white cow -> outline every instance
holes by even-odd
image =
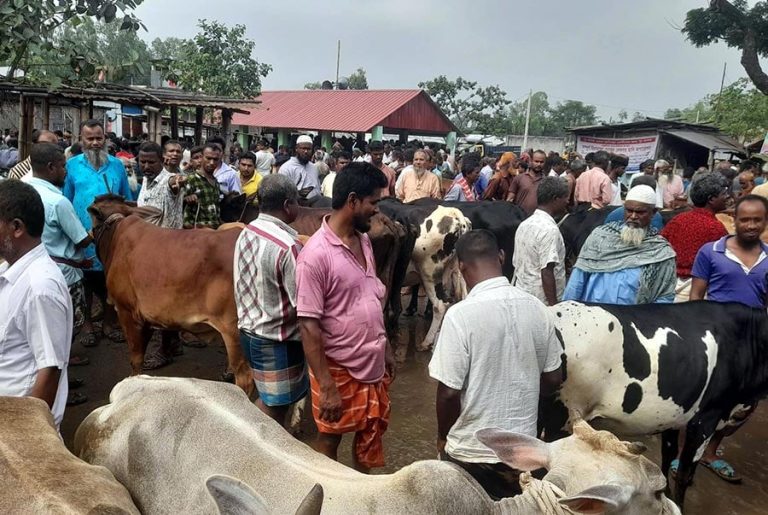
[[[428,514],[529,514],[547,495],[579,512],[601,506],[609,513],[633,513],[634,507],[641,506],[645,513],[676,513],[669,501],[660,494],[666,484],[657,467],[610,434],[592,431],[588,426],[570,437],[548,445],[528,436],[492,431],[481,435],[508,465],[526,471],[546,466],[551,470],[544,482],[536,482],[521,496],[494,502],[468,474],[454,464],[438,461],[418,461],[391,475],[365,475],[325,457],[294,438],[254,406],[240,389],[225,383],[189,379],[139,376],[126,379],[113,388],[109,404],[92,412],[79,427],[75,439],[75,451],[88,462],[106,467],[127,487],[141,511],[148,515],[164,513],[215,513],[216,507],[205,486],[210,477],[224,474],[243,482],[264,498],[264,503],[275,513],[293,513],[308,491],[319,483],[324,491],[323,512],[332,514],[391,513]],[[221,513],[253,513],[246,508],[252,496],[244,495],[237,480],[231,496],[226,481],[220,481],[215,496],[228,498],[228,510]],[[239,498],[244,506],[236,507]]]

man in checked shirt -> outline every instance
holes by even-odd
[[[298,192],[294,183],[286,176],[274,174],[264,177],[257,194],[261,214],[243,230],[236,243],[234,275],[235,291],[241,347],[251,366],[255,385],[259,393],[257,406],[265,413],[283,426],[289,406],[307,395],[309,385],[306,363],[298,329],[296,311],[296,283],[295,279],[296,259],[301,248],[297,232],[288,225],[298,216]]]

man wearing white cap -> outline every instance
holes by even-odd
[[[650,224],[655,211],[656,193],[649,185],[637,185],[630,190],[624,203],[624,222],[613,222],[596,228],[590,235],[583,246],[563,296],[563,300],[616,304],[670,303],[674,301],[676,281],[676,270],[675,253],[669,244]]]
[[[288,176],[298,188],[300,197],[306,199],[310,204],[314,204],[316,200],[321,197],[320,190],[319,172],[315,164],[311,162],[313,147],[313,141],[311,137],[307,135],[300,135],[297,140],[295,150],[295,155],[281,166],[278,173]]]

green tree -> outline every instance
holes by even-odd
[[[506,93],[497,86],[480,87],[477,82],[465,80],[461,77],[451,81],[443,74],[429,81],[419,83],[418,87],[425,90],[461,131],[467,133],[475,132],[492,135],[502,135],[506,133],[505,127],[509,125],[507,108],[511,103],[506,97]]]
[[[763,137],[768,130],[768,96],[753,87],[747,79],[741,79],[724,88],[722,95],[710,95],[709,100],[715,110],[716,124],[722,131],[733,136],[741,142],[745,143]]]
[[[710,123],[714,121],[714,114],[712,100],[713,97],[711,95],[690,106],[682,109],[678,108],[670,108],[665,112],[664,119],[678,121],[688,123]]]
[[[768,95],[768,75],[763,71],[759,59],[768,55],[768,1],[758,1],[751,8],[746,0],[710,0],[709,7],[690,10],[687,14],[683,32],[691,43],[698,47],[706,46],[716,42],[724,42],[730,47],[741,49],[741,63],[754,85],[764,94]]]
[[[74,1],[32,0],[2,0],[0,6],[0,62],[8,65],[7,77],[14,77],[18,69],[27,70],[40,55],[51,53],[56,57],[55,63],[70,63],[80,74],[70,75],[66,78],[76,79],[83,75],[89,76],[96,66],[86,60],[78,59],[81,55],[79,45],[70,45],[71,39],[54,39],[65,26],[76,28],[86,20],[93,19],[109,23],[119,19],[120,29],[135,32],[144,26],[132,12],[143,0],[78,0]],[[51,76],[60,81],[61,73]]]
[[[267,76],[272,69],[270,65],[259,62],[252,57],[255,46],[255,42],[244,37],[246,26],[236,25],[230,29],[216,21],[199,20],[198,25],[200,31],[193,39],[193,44],[182,54],[182,58],[177,64],[179,85],[187,90],[198,91],[213,95],[247,98],[259,96],[261,89],[261,79]]]
[[[353,90],[365,90],[369,89],[366,75],[366,71],[362,68],[357,68],[357,70],[349,76],[348,85],[348,89]]]
[[[628,113],[625,109],[621,109],[617,114],[617,119],[621,122],[626,122],[626,121],[629,117]]]
[[[642,113],[638,111],[637,111],[633,114],[632,118],[632,122],[646,121],[646,116]]]
[[[568,127],[574,127],[595,125],[597,122],[597,106],[586,104],[580,101],[568,100],[557,104],[551,111],[551,115],[552,135],[560,136],[565,134]],[[625,121],[627,117],[624,111],[624,117],[620,120]]]
[[[318,81],[316,82],[307,83],[304,85],[304,89],[311,90],[318,90],[322,88],[322,83]]]
[[[529,135],[536,136],[541,136],[550,135],[553,130],[551,125],[550,114],[551,108],[547,94],[540,91],[531,94],[531,110],[529,126]],[[512,104],[509,109],[509,134],[523,134],[525,130],[525,124],[528,100],[526,98]]]

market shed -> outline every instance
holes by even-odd
[[[19,150],[22,157],[28,155],[33,128],[50,129],[50,108],[54,105],[63,105],[75,108],[77,122],[73,124],[75,137],[80,121],[94,116],[94,101],[107,101],[123,105],[139,107],[146,117],[150,140],[160,142],[162,134],[163,112],[169,110],[169,133],[172,138],[178,138],[179,120],[179,108],[183,107],[195,109],[195,141],[201,142],[205,108],[221,110],[222,118],[222,133],[226,135],[231,133],[231,122],[233,114],[246,114],[258,104],[258,100],[211,96],[172,88],[152,88],[140,86],[128,86],[99,82],[84,86],[66,85],[51,88],[14,81],[0,81],[0,98],[6,102],[11,98],[19,103]]]
[[[574,135],[576,151],[583,155],[598,150],[604,150],[629,156],[630,164],[626,171],[631,172],[639,171],[639,164],[646,159],[665,159],[676,164],[676,168],[711,166],[716,157],[730,158],[734,156],[744,157],[747,153],[746,149],[734,139],[726,135],[714,126],[699,124],[692,124],[674,121],[648,118],[642,121],[620,124],[579,127],[567,129]]]
[[[316,131],[321,135],[323,145],[330,149],[332,133],[337,132],[363,134],[371,132],[373,139],[382,139],[384,133],[398,134],[401,140],[407,140],[409,135],[444,136],[449,144],[456,141],[458,129],[424,90],[300,90],[296,91],[263,91],[258,100],[261,104],[248,114],[236,114],[233,118],[233,124],[239,131],[243,139],[255,132],[261,133],[276,132],[279,144],[289,144],[291,130]]]

